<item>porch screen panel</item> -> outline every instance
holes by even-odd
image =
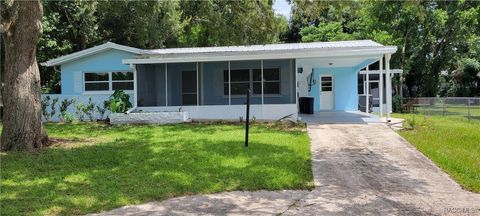
[[[191,71],[182,71],[182,105],[197,105],[197,75],[196,71],[189,70]]]
[[[264,60],[263,63],[264,83],[263,87],[264,93],[264,104],[295,104],[295,82],[296,84],[295,75],[295,71],[294,67],[295,61],[292,59],[283,59],[279,60]]]
[[[137,65],[137,100],[138,106],[142,107],[146,107],[165,106],[165,64],[147,64],[145,65]]]
[[[224,84],[225,80],[225,76],[224,71],[227,70],[228,72],[228,62],[205,62],[200,64],[200,98],[200,105],[229,105],[228,90],[227,91],[227,95],[224,94],[225,90],[225,86]],[[228,76],[226,79],[228,80]]]
[[[185,71],[196,71],[196,63],[167,63],[167,96],[168,106],[175,106],[192,105],[190,104],[183,104],[183,92],[182,73]],[[197,86],[193,86],[194,89]],[[195,89],[191,90],[195,92]],[[195,103],[196,105],[196,100]]]

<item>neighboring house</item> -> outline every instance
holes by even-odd
[[[90,96],[97,104],[106,99],[116,90],[123,90],[130,94],[134,105],[133,111],[153,112],[185,110],[191,119],[236,119],[245,115],[246,89],[252,89],[251,105],[251,115],[257,119],[274,120],[290,115],[296,119],[298,111],[298,97],[310,96],[314,98],[314,111],[355,111],[359,109],[359,78],[360,70],[378,61],[385,61],[385,70],[377,70],[377,78],[379,73],[387,75],[378,80],[385,83],[386,91],[385,102],[381,96],[378,103],[388,115],[391,110],[391,74],[389,63],[391,54],[396,53],[396,47],[382,45],[369,40],[349,41],[259,45],[144,50],[111,43],[107,43],[42,63],[42,65],[60,67],[61,75],[61,99],[74,97],[85,102]]]

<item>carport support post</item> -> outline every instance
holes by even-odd
[[[385,64],[386,72],[385,76],[386,80],[386,101],[387,99],[386,121],[388,123],[390,123],[391,119],[392,98],[392,89],[391,85],[390,68],[390,64],[391,54],[386,54],[385,57]]]
[[[384,87],[383,69],[383,55],[381,59],[380,57],[380,60],[379,65],[380,63],[379,72],[379,95],[380,105],[379,103],[380,109],[380,118],[383,118],[384,107],[383,104],[384,103],[383,96]]]
[[[370,113],[369,106],[370,105],[369,102],[370,87],[369,78],[369,64],[366,68],[366,98],[365,96],[366,104],[365,102],[366,106],[366,111],[364,112],[369,113]]]

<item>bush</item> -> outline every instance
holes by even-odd
[[[393,112],[399,113],[403,111],[402,108],[403,102],[405,99],[405,98],[399,95],[394,95],[392,98],[392,108]]]
[[[79,102],[75,104],[75,111],[76,117],[77,117],[79,121],[84,121],[84,115],[85,115],[84,111],[86,108],[86,106],[81,102]]]
[[[82,112],[88,117],[90,121],[94,121],[95,119],[95,104],[93,102],[92,98],[89,98],[88,101],[88,103],[84,106]]]
[[[100,118],[98,119],[102,120],[104,119],[104,115],[107,110],[108,110],[109,106],[109,101],[103,101],[103,102],[102,106],[98,105],[97,104],[96,109],[100,116],[99,116]]]
[[[54,98],[53,98],[51,103],[50,106],[50,117],[51,117],[55,116],[56,112],[56,104],[58,103],[59,99],[58,97]]]
[[[47,107],[51,106],[50,105],[50,96],[47,96],[41,99],[41,105],[42,115],[47,122],[50,121],[50,112],[47,111]]]
[[[109,110],[113,113],[123,113],[127,111],[128,111],[128,109],[132,108],[132,104],[130,102],[130,96],[123,91],[121,90],[117,90],[110,96],[109,101]]]
[[[60,107],[60,116],[59,114],[60,121],[65,122],[66,118],[68,114],[67,111],[68,107],[74,103],[75,102],[75,98],[71,98],[73,99],[66,99],[62,100]]]

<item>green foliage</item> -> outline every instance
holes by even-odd
[[[109,110],[113,113],[123,113],[127,111],[128,111],[128,109],[132,108],[132,104],[130,102],[130,96],[123,91],[121,90],[117,90],[110,96],[109,101]]]
[[[47,109],[50,105],[50,96],[46,96],[41,99],[41,106],[42,116],[43,116],[45,121],[50,121],[50,111],[49,113]]]
[[[393,112],[395,112],[399,113],[403,111],[402,108],[403,103],[405,99],[405,98],[399,95],[394,95],[392,98],[392,108]]]
[[[82,103],[84,102],[78,101],[80,102],[75,103],[74,108],[75,106],[75,114],[79,121],[84,121],[84,119],[85,115],[84,110],[86,110],[86,105]]]
[[[96,109],[100,116],[100,120],[103,120],[104,118],[105,112],[109,109],[110,103],[109,101],[102,101],[104,102],[100,105],[96,105]]]
[[[480,63],[478,60],[470,58],[463,58],[460,62],[457,70],[453,74],[452,84],[451,87],[450,94],[457,96],[466,96],[464,97],[473,96],[480,96]]]
[[[77,100],[74,98],[70,98],[72,99],[65,99],[61,101],[60,110],[59,108],[60,112],[59,117],[60,121],[65,122],[66,119],[68,114],[69,114],[67,111],[69,106],[73,104]]]
[[[286,26],[285,19],[275,15],[272,7],[273,1],[216,1],[212,0],[196,1],[182,0],[180,3],[182,14],[182,20],[188,22],[184,29],[184,34],[179,35],[178,44],[181,46],[213,46],[230,45],[261,44],[278,42],[280,34],[284,31]]]
[[[94,121],[95,119],[95,105],[92,100],[92,98],[89,98],[88,101],[83,110],[82,110],[84,114],[88,117],[90,121]]]
[[[398,52],[392,56],[391,68],[404,68],[402,80],[405,80],[407,93],[411,96],[436,96],[440,88],[445,95],[445,86],[439,86],[442,71],[450,72],[455,71],[460,71],[458,61],[464,58],[471,58],[480,61],[480,22],[480,2],[476,1],[347,1],[332,2],[300,0],[293,2],[293,13],[289,37],[296,38],[296,32],[300,35],[302,41],[326,41],[350,39],[372,39],[382,44],[398,46]],[[475,96],[470,92],[459,95],[464,90],[460,89],[452,96]],[[454,88],[459,88],[457,84]]]
[[[59,99],[59,97],[54,97],[56,98],[53,98],[51,103],[50,106],[50,117],[51,117],[55,116],[56,112],[56,104],[58,103]]]
[[[346,33],[343,32],[343,28],[341,23],[339,22],[330,22],[328,23],[322,23],[318,25],[320,26],[309,26],[302,29],[301,28],[300,34],[302,37],[302,41],[306,42],[325,41],[334,41],[349,40],[353,39],[353,35]]]
[[[244,127],[240,124],[196,124],[115,126],[93,123],[80,123],[76,124],[45,124],[49,137],[56,138],[62,142],[53,143],[54,147],[47,148],[38,154],[32,154],[20,152],[2,153],[0,181],[2,185],[0,196],[0,211],[4,215],[80,215],[108,210],[126,205],[142,203],[152,200],[160,201],[177,196],[213,193],[238,190],[247,191],[261,190],[312,189],[313,182],[309,140],[305,130],[286,131],[258,124],[251,127],[249,148],[244,148]]]
[[[87,48],[100,42],[100,38],[98,32],[97,18],[95,14],[97,7],[97,1],[43,1],[44,15],[42,22],[43,26],[43,33],[38,43],[37,58],[38,62],[42,62],[64,55]],[[59,71],[52,67],[40,67],[42,82],[42,87],[48,91],[43,93],[60,93],[60,75]]]

